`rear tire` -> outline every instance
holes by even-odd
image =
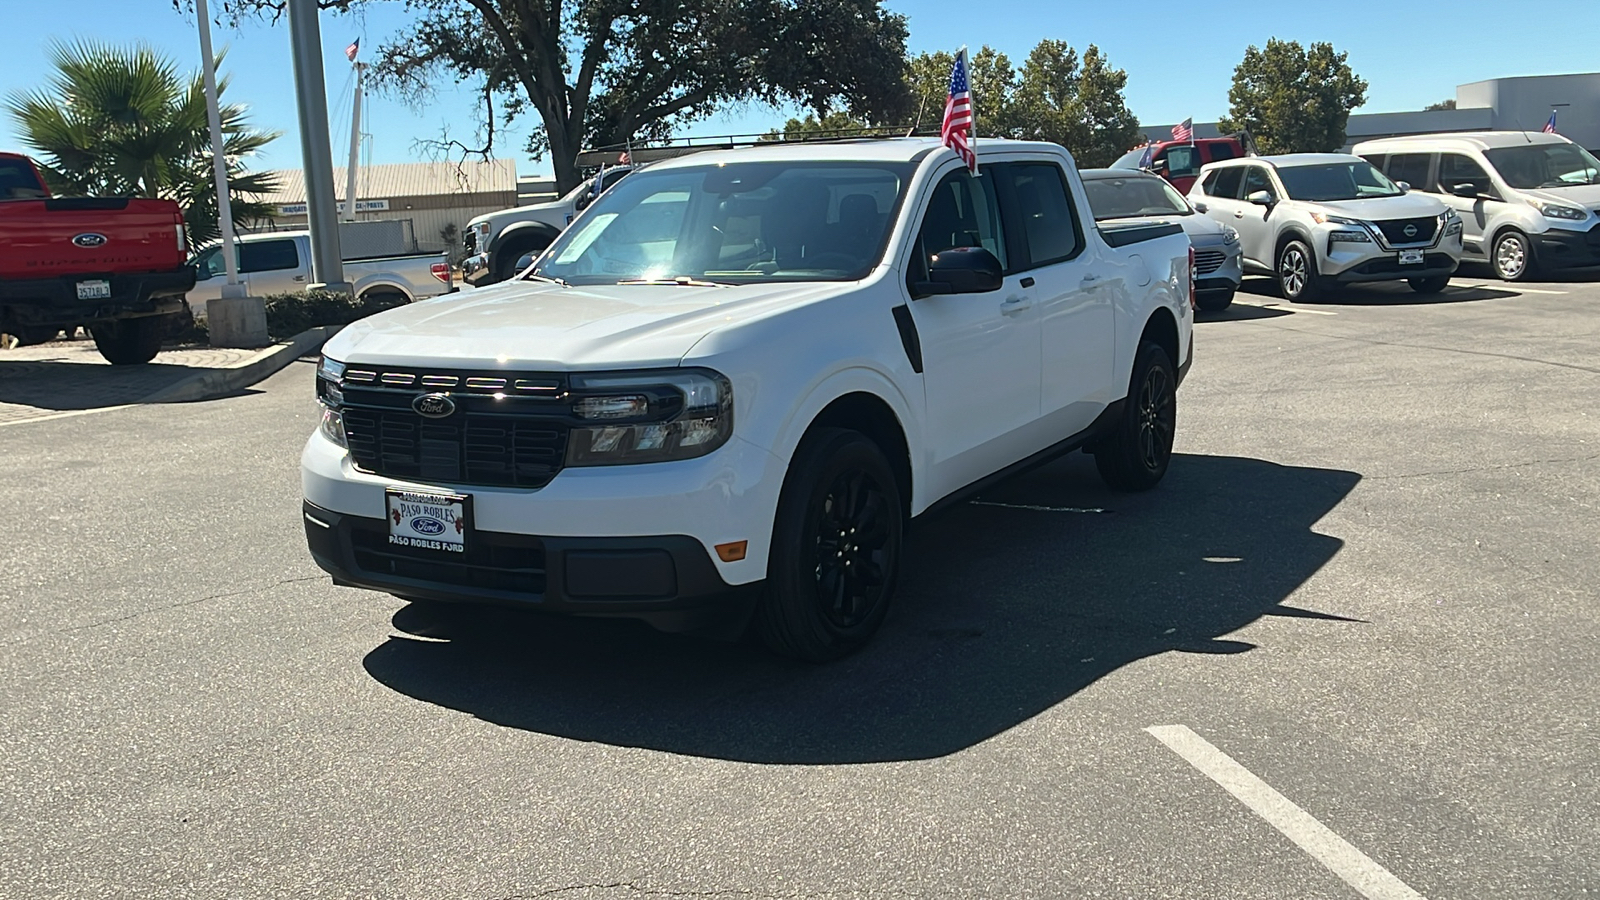
[[[1235,293],[1234,289],[1223,293],[1204,295],[1199,295],[1195,298],[1197,306],[1201,311],[1210,312],[1219,312],[1228,308],[1234,300]]]
[[[777,510],[765,592],[755,613],[754,628],[765,645],[775,653],[812,663],[842,658],[865,645],[882,624],[894,592],[904,528],[903,508],[895,475],[879,446],[858,432],[828,428],[814,431],[803,439],[788,469]]]
[[[1452,276],[1445,275],[1425,278],[1415,278],[1407,279],[1408,285],[1416,292],[1422,294],[1437,294],[1443,291],[1449,284]]]
[[[167,321],[165,316],[147,316],[99,323],[91,326],[90,330],[97,349],[104,358],[113,365],[138,365],[147,363],[155,357],[160,349]]]
[[[1322,282],[1317,272],[1315,254],[1305,242],[1297,239],[1286,244],[1279,254],[1276,271],[1280,291],[1285,300],[1292,302],[1313,302],[1322,294]]]
[[[1170,463],[1176,422],[1176,372],[1166,351],[1157,343],[1146,341],[1140,345],[1121,417],[1112,433],[1097,444],[1093,451],[1098,471],[1107,485],[1119,491],[1141,491],[1154,487],[1164,476]]]
[[[19,346],[32,346],[44,344],[56,339],[62,329],[56,326],[21,326],[15,335]]]

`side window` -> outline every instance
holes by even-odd
[[[1167,174],[1174,177],[1186,177],[1196,175],[1201,165],[1200,155],[1197,147],[1191,146],[1174,146],[1165,151],[1165,157],[1168,165]]]
[[[1230,143],[1213,143],[1206,146],[1210,155],[1210,161],[1221,161],[1236,158],[1234,146]]]
[[[1036,267],[1063,261],[1076,256],[1083,247],[1082,232],[1061,166],[1049,162],[1006,163],[999,167],[1008,191],[1007,201],[1013,206],[1011,221],[1020,225],[1029,267]]]
[[[1414,189],[1427,191],[1434,190],[1428,179],[1432,159],[1429,153],[1407,153],[1389,155],[1385,173],[1391,181],[1404,181]]]
[[[226,265],[222,259],[220,247],[213,247],[200,255],[194,262],[197,269],[197,274],[200,279],[205,279],[224,274]]]
[[[1260,166],[1252,166],[1245,167],[1246,171],[1243,181],[1243,191],[1242,196],[1247,198],[1252,194],[1259,191],[1264,191],[1276,198],[1277,194],[1265,169]]]
[[[992,166],[975,178],[965,168],[948,174],[937,185],[930,199],[919,236],[918,263],[923,266],[932,255],[956,247],[983,247],[995,255],[1006,271],[1011,270],[995,197]],[[913,273],[913,281],[922,277]]]
[[[1460,153],[1440,153],[1437,191],[1448,193],[1455,184],[1472,183],[1480,194],[1488,194],[1492,189],[1492,184],[1486,171],[1472,158]]]
[[[612,170],[608,170],[604,173],[601,184],[601,191],[607,190],[613,185],[632,172],[634,170],[628,169],[616,169]]]
[[[280,270],[297,268],[299,264],[295,243],[292,239],[243,243],[239,244],[239,270],[243,273]]]
[[[1228,199],[1238,198],[1245,168],[1239,166],[1235,166],[1213,171],[1203,186],[1203,192],[1210,196]]]

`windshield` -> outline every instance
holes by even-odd
[[[1125,178],[1100,178],[1084,180],[1085,191],[1096,221],[1121,218],[1163,215],[1189,215],[1193,212],[1184,198],[1163,179],[1151,177],[1129,177]]]
[[[1109,168],[1124,169],[1131,169],[1136,170],[1140,168],[1139,164],[1145,152],[1145,146],[1140,146],[1129,151],[1110,165]]]
[[[1507,184],[1516,189],[1547,188],[1600,183],[1600,160],[1577,145],[1562,143],[1534,144],[1486,150],[1485,155]]]
[[[1329,164],[1279,167],[1277,173],[1289,197],[1296,200],[1316,202],[1349,200],[1399,196],[1404,192],[1363,159]]]
[[[739,284],[764,282],[856,280],[865,276],[880,260],[913,163],[749,162],[700,167],[642,171],[605,192],[542,256],[531,274],[572,284],[607,284],[624,282],[686,280]]]

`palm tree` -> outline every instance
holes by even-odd
[[[89,41],[52,47],[53,76],[43,87],[11,96],[4,104],[27,144],[40,153],[46,178],[54,190],[64,195],[135,196],[175,200],[183,210],[193,243],[200,246],[219,237],[218,213],[203,85],[199,72],[182,77],[175,64],[145,44],[123,49]],[[280,134],[250,128],[243,105],[224,104],[220,110],[234,221],[241,224],[267,217],[271,207],[255,199],[276,189],[276,180],[268,173],[247,171],[245,161]],[[218,78],[219,98],[229,82],[226,76]]]

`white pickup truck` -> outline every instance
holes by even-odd
[[[479,216],[471,220],[463,233],[463,248],[466,255],[462,263],[463,279],[476,288],[507,280],[521,271],[521,264],[544,250],[591,201],[636,169],[629,165],[606,167],[557,200],[507,209]]]
[[[1020,470],[1082,447],[1093,453],[1102,477],[1117,489],[1149,489],[1166,473],[1173,446],[1177,386],[1191,363],[1194,284],[1191,244],[1176,222],[1097,229],[1071,156],[1057,144],[981,140],[978,177],[935,140],[903,138],[714,150],[649,166],[600,196],[520,279],[421,306],[402,307],[353,323],[327,344],[316,381],[324,418],[302,453],[305,531],[313,559],[339,583],[387,592],[409,600],[506,604],[576,615],[640,617],[665,630],[740,632],[752,626],[774,651],[809,660],[835,659],[862,646],[880,625],[894,593],[907,521]]]
[[[237,257],[240,277],[251,295],[261,297],[305,290],[312,279],[309,231],[285,231],[238,236]],[[343,266],[345,279],[353,285],[357,297],[402,296],[407,303],[456,291],[446,252],[433,253],[345,260]],[[205,319],[207,300],[219,298],[226,279],[220,245],[200,253],[193,262],[197,270],[196,286],[187,292],[186,300],[196,320]]]

